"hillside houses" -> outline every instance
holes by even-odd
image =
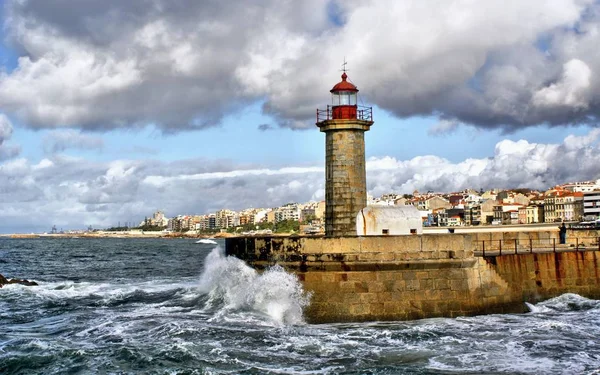
[[[581,221],[585,216],[600,218],[600,180],[595,182],[572,183],[556,186],[544,192],[532,191],[527,189],[476,191],[470,190],[448,193],[428,193],[424,195],[416,193],[411,196],[400,196],[393,201],[395,205],[413,205],[421,210],[424,226],[496,225],[543,223]]]
[[[368,196],[368,205],[413,205],[420,211],[424,226],[466,226],[522,224],[565,222],[600,219],[600,180],[593,182],[576,182],[555,186],[543,192],[524,189],[503,190],[495,189],[484,191],[467,190],[447,193],[437,193],[430,191],[423,193],[402,194],[390,193],[377,198]],[[224,209],[204,215],[179,215],[168,220],[162,211],[157,211],[150,219],[146,219],[140,224],[161,227],[177,232],[184,231],[199,231],[238,230],[242,228],[257,228],[266,224],[275,224],[286,221],[302,222],[305,233],[318,233],[322,231],[325,212],[325,201],[303,203],[289,203],[279,207],[269,208],[250,208],[239,211]]]

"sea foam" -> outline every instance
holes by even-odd
[[[235,311],[254,311],[268,316],[275,322],[279,324],[299,324],[304,322],[302,314],[303,308],[309,304],[310,295],[304,292],[302,286],[295,275],[288,273],[280,266],[271,267],[261,274],[247,265],[242,260],[232,257],[225,257],[223,249],[217,245],[206,258],[203,271],[200,277],[199,291],[208,294],[207,308],[217,308],[219,314]]]

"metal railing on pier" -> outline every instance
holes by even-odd
[[[600,251],[600,237],[580,237],[572,239],[565,243],[560,243],[559,239],[555,238],[541,239],[536,240],[532,239],[512,239],[490,240],[482,240],[476,241],[474,250],[475,254],[483,256],[534,253],[563,252],[596,251]]]

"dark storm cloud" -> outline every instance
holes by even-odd
[[[214,2],[164,1],[159,0],[134,2],[110,1],[103,2],[50,0],[45,2],[29,1],[10,1],[7,5],[7,30],[9,39],[23,57],[15,71],[0,76],[0,106],[18,115],[26,126],[41,128],[65,126],[96,130],[154,125],[166,132],[217,126],[226,113],[246,105],[263,93],[246,86],[243,81],[255,79],[244,75],[243,64],[269,34],[285,27],[285,33],[317,32],[329,23],[317,0],[292,7],[280,5],[278,1],[241,2],[236,3]],[[279,35],[282,39],[269,44],[274,48],[286,48],[286,35]],[[308,15],[308,11],[315,11],[317,15],[301,20],[299,15]]]
[[[592,0],[454,2],[414,1],[310,1],[302,2],[258,1],[200,2],[155,0],[123,1],[10,0],[7,4],[6,30],[9,40],[22,57],[16,70],[0,75],[0,106],[31,128],[66,126],[98,130],[153,125],[168,132],[217,126],[225,114],[259,100],[264,100],[263,110],[280,126],[297,129],[312,128],[314,108],[328,104],[328,91],[338,78],[339,65],[345,55],[350,61],[350,77],[355,79],[367,103],[375,104],[400,117],[435,114],[446,120],[483,127],[500,127],[506,131],[537,124],[558,125],[595,122],[600,108],[600,58],[596,52],[599,43],[600,5]]]
[[[550,3],[534,1],[520,2],[516,1],[454,2],[435,3],[427,1],[409,2],[343,3],[344,11],[349,14],[347,23],[328,40],[331,48],[314,53],[308,48],[287,72],[273,73],[270,95],[263,108],[285,126],[300,128],[312,127],[312,121],[307,115],[315,105],[315,93],[326,94],[336,78],[326,67],[333,65],[336,56],[350,56],[351,74],[368,103],[376,104],[399,117],[435,115],[450,122],[467,124],[485,128],[501,128],[505,132],[539,124],[554,126],[585,123],[595,124],[600,110],[600,60],[594,46],[600,42],[600,4],[590,1],[566,1]],[[303,77],[299,83],[289,85],[294,77]],[[321,108],[327,103],[326,95],[321,95]]]

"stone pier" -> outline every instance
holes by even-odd
[[[226,253],[244,260],[253,267],[262,270],[276,263],[296,274],[306,290],[312,294],[311,304],[304,313],[308,321],[314,323],[389,320],[406,320],[433,317],[451,317],[495,313],[526,312],[525,302],[535,303],[570,291],[589,298],[600,298],[600,277],[598,267],[600,251],[565,251],[554,253],[507,254],[482,257],[474,254],[476,242],[489,237],[489,233],[474,234],[441,234],[402,236],[339,237],[324,238],[306,237],[264,237],[230,238],[226,240]],[[555,237],[557,232],[521,232],[520,236],[536,240]],[[515,235],[506,233],[507,238]],[[495,233],[495,238],[503,234]]]

